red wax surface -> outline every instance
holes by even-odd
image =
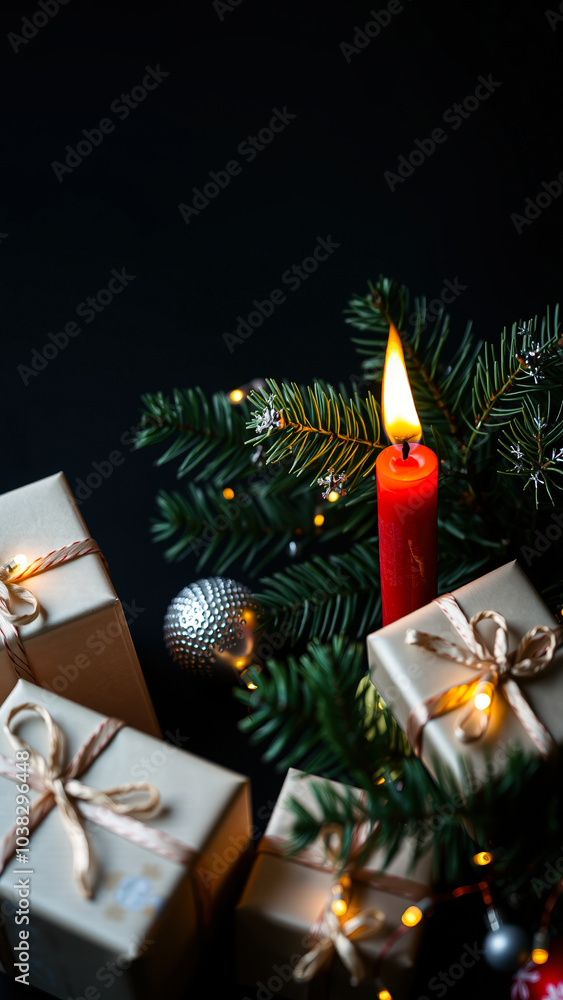
[[[376,468],[383,625],[388,624],[432,601],[437,595],[437,494],[438,462],[435,453],[424,445],[411,445],[408,458],[403,459],[401,445],[393,445],[381,452],[377,459]]]

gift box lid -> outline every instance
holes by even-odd
[[[0,496],[0,563],[6,562],[17,554],[23,553],[30,562],[60,548],[89,537],[89,532],[79,511],[63,473],[60,472]],[[33,622],[20,626],[21,637],[26,639],[116,603],[117,597],[99,554],[88,554],[25,580],[24,585],[31,590],[39,602],[40,614]]]
[[[137,945],[190,869],[93,822],[85,824],[96,862],[93,899],[83,898],[74,879],[71,847],[56,807],[52,810],[29,836],[29,864],[18,864],[15,857],[9,859],[0,880],[0,896],[17,901],[16,881],[30,871],[31,910],[49,922],[95,941],[109,950],[126,952]],[[82,783],[101,790],[136,781],[148,781],[158,788],[163,806],[161,814],[142,822],[147,826],[160,830],[197,852],[204,851],[237,796],[248,794],[248,778],[126,726],[120,730],[79,779]],[[2,728],[11,709],[28,701],[44,706],[64,733],[66,763],[101,723],[105,717],[20,679],[0,709],[0,754],[13,760],[15,752]],[[44,720],[27,711],[16,718],[12,728],[43,756],[49,747]],[[0,840],[15,821],[17,784],[0,775]],[[30,790],[30,802],[39,794]],[[15,875],[14,870],[23,869],[24,875]]]

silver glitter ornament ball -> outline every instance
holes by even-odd
[[[166,647],[174,660],[184,668],[200,674],[232,676],[232,670],[240,672],[250,665],[252,661],[256,638],[258,604],[247,587],[229,578],[214,577],[196,581],[183,589],[170,603],[164,618],[164,639]]]

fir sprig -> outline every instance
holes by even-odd
[[[158,466],[181,458],[176,475],[179,480],[189,473],[197,481],[204,480],[219,485],[224,481],[253,473],[252,453],[243,447],[249,410],[246,399],[234,407],[225,393],[216,393],[208,400],[200,387],[185,390],[175,389],[171,400],[161,392],[142,396],[143,408],[140,427],[135,438],[136,448],[160,444],[173,436],[173,441],[155,462]]]
[[[319,555],[263,579],[258,596],[266,610],[265,621],[268,629],[277,630],[283,625],[294,643],[303,637],[324,639],[334,634],[345,633],[353,637],[362,637],[378,625],[381,606],[379,586],[379,557],[377,539],[368,540],[353,546],[349,552],[329,555],[328,559]]]
[[[275,380],[267,379],[267,388],[253,391],[250,396],[251,403],[257,407],[247,426],[256,433],[248,443],[255,444],[262,443],[266,451],[266,463],[273,463],[291,456],[290,471],[299,475],[314,464],[315,471],[314,481],[332,467],[347,474],[352,486],[360,476],[366,476],[373,471],[378,453],[384,446],[380,441],[379,406],[370,392],[364,400],[357,394],[346,399],[332,387],[313,386],[303,390],[294,383],[279,385]],[[281,415],[280,425],[260,431],[263,414],[272,408]]]
[[[376,736],[366,740],[365,734],[373,729],[373,712],[366,709],[367,687],[359,687],[366,670],[363,646],[351,643],[340,634],[325,645],[314,639],[300,657],[290,655],[287,660],[269,660],[260,676],[256,691],[237,690],[235,695],[249,707],[249,716],[240,724],[254,743],[268,742],[263,759],[276,761],[279,771],[291,766],[330,777],[352,776],[354,784],[371,789],[375,777],[386,764],[392,770],[404,758],[405,749],[396,724],[387,709],[376,710],[386,725],[376,727]]]

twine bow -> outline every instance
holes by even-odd
[[[367,973],[364,963],[355,946],[355,941],[371,936],[379,932],[385,921],[384,913],[378,909],[369,909],[361,912],[342,923],[332,910],[329,898],[324,908],[320,931],[323,935],[309,952],[303,956],[294,969],[293,975],[297,981],[304,982],[311,980],[336,951],[349,973],[351,986],[356,986],[366,978]]]
[[[455,731],[457,738],[463,742],[475,741],[486,732],[495,693],[498,687],[544,759],[556,751],[555,743],[526,700],[518,685],[517,679],[535,677],[548,666],[561,640],[561,630],[541,625],[530,629],[521,639],[516,650],[509,652],[508,626],[505,617],[493,610],[480,611],[468,620],[452,594],[447,594],[434,600],[465,642],[465,647],[436,636],[413,629],[407,629],[404,643],[416,645],[438,656],[464,665],[477,672],[478,677],[454,686],[422,702],[410,712],[407,723],[407,736],[416,754],[420,754],[423,730],[427,722],[448,712],[472,699],[478,688],[485,689],[490,699],[489,704],[482,708],[476,707],[475,702],[460,716]],[[497,626],[492,653],[479,636],[476,627],[484,619],[491,619]]]
[[[39,602],[32,592],[18,582],[85,555],[100,552],[95,542],[88,538],[52,551],[47,556],[37,558],[25,568],[17,567],[12,571],[4,566],[0,566],[0,634],[9,657],[13,664],[17,676],[36,684],[36,682],[28,662],[27,656],[17,628],[32,622],[38,617],[40,610]]]
[[[332,910],[333,892],[327,898],[320,917],[311,929],[312,936],[316,939],[315,943],[294,968],[293,976],[296,981],[308,983],[336,952],[349,972],[351,985],[357,985],[366,978],[367,971],[354,942],[378,933],[385,921],[385,914],[380,909],[368,909],[343,922]],[[336,876],[343,843],[344,828],[336,822],[323,826],[319,838],[324,847],[324,863]],[[359,826],[355,827],[348,857],[347,867],[339,873],[337,880],[349,878],[365,845],[365,838]]]
[[[93,788],[78,780],[124,725],[119,719],[105,719],[77,752],[67,767],[63,766],[64,740],[62,731],[44,706],[28,701],[11,709],[4,725],[4,731],[14,750],[28,752],[29,774],[22,778],[22,771],[15,761],[0,754],[0,775],[17,782],[24,781],[41,794],[30,806],[27,826],[30,834],[55,806],[72,848],[74,877],[83,896],[91,899],[93,858],[83,819],[87,818],[151,850],[184,864],[195,856],[195,852],[170,836],[139,821],[138,817],[147,820],[160,811],[160,798],[158,790],[147,782],[126,783],[104,790]],[[12,722],[22,711],[31,711],[44,720],[48,737],[48,751],[45,758],[12,730]],[[14,825],[0,843],[0,875],[8,860],[18,849],[19,828]],[[122,801],[123,797],[133,793],[137,796],[132,802]]]

